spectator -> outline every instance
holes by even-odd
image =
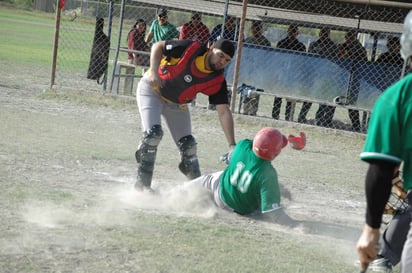
[[[349,87],[347,99],[347,104],[352,105],[356,103],[359,93],[360,85],[359,76],[354,72],[354,68],[361,62],[367,61],[367,54],[366,50],[362,45],[357,39],[357,33],[354,29],[346,33],[345,38],[345,42],[339,45],[339,49],[338,56],[341,58],[345,58],[351,60],[351,67],[350,74]],[[356,132],[360,132],[361,128],[359,112],[358,110],[348,109],[348,114],[352,124],[352,130]]]
[[[139,19],[133,26],[133,27],[129,32],[127,38],[128,45],[128,49],[132,50],[145,51],[149,51],[149,48],[145,42],[146,23],[143,19]],[[149,56],[141,54],[129,52],[128,55],[128,64],[140,65],[149,66]]]
[[[308,53],[309,52],[330,58],[337,57],[337,45],[331,40],[330,35],[330,28],[328,27],[322,27],[319,32],[319,39],[313,42],[309,45]]]
[[[211,34],[209,38],[209,44],[213,44],[215,42],[219,39],[222,38],[233,41],[237,41],[239,35],[238,30],[236,26],[236,18],[234,17],[228,16],[225,21],[223,34],[222,36],[222,32],[223,24],[219,24],[214,27],[211,32]]]
[[[196,12],[192,14],[191,21],[184,23],[181,28],[180,31],[179,39],[188,39],[194,41],[199,41],[204,44],[207,45],[210,34],[210,32],[207,26],[202,23],[201,13]]]
[[[295,226],[297,222],[285,214],[280,204],[281,196],[277,172],[271,163],[281,152],[288,142],[287,138],[276,129],[269,127],[265,127],[258,131],[253,140],[247,139],[240,140],[233,151],[227,167],[222,171],[202,176],[185,184],[183,188],[195,185],[201,185],[211,191],[211,197],[216,205],[220,208],[246,216],[261,216],[266,220],[271,220],[281,224]]]
[[[399,37],[389,37],[387,41],[387,48],[388,50],[384,53],[380,55],[376,62],[380,63],[398,65],[400,66],[403,65],[403,60],[400,53],[400,44]]]
[[[366,215],[362,233],[357,244],[357,249],[361,270],[365,272],[369,264],[377,258],[378,251],[377,244],[380,238],[380,230],[384,209],[391,193],[393,175],[400,164],[403,163],[403,171],[404,189],[407,191],[412,189],[411,165],[412,151],[411,147],[412,115],[411,103],[412,97],[412,75],[408,74],[402,79],[389,87],[379,96],[374,105],[363,151],[360,155],[360,159],[369,163],[365,181],[366,207]],[[401,43],[401,55],[405,61],[410,60],[412,55],[412,12],[409,12],[405,19]],[[409,229],[402,251],[400,268],[402,273],[412,273],[412,229]],[[409,218],[409,227],[412,223],[412,207],[408,206],[406,213]],[[412,204],[412,195],[408,193],[407,198],[409,204]]]
[[[297,38],[299,31],[298,27],[295,25],[290,25],[287,31],[287,37],[279,41],[277,45],[277,48],[286,49],[304,52],[306,51],[306,48],[304,44],[300,42]],[[272,117],[275,119],[279,119],[280,110],[282,102],[282,98],[278,98],[274,98],[272,113]],[[287,101],[287,103],[285,113],[285,120],[292,120],[292,103],[291,101]]]
[[[345,42],[339,45],[339,49],[338,56],[341,58],[345,58],[356,61],[367,61],[367,54],[366,50],[362,45],[357,39],[357,32],[354,30],[349,30],[345,35]]]
[[[271,45],[270,41],[263,35],[263,26],[261,21],[254,21],[251,26],[251,33],[252,35],[245,39],[245,43],[253,44],[257,45],[266,46],[270,47]],[[249,115],[253,115],[255,116],[257,114],[260,97],[261,96],[257,94],[253,94],[253,95],[246,96],[242,96],[243,112],[243,114]],[[260,89],[256,91],[262,91],[264,90]]]
[[[224,26],[223,24],[219,24],[215,26],[212,30],[211,35],[210,35],[208,44],[209,46],[221,38],[233,41],[237,41],[238,40],[239,32],[236,25],[236,18],[234,17],[228,16],[227,15]],[[209,103],[208,108],[210,110],[216,110],[216,106],[213,104]],[[223,30],[223,36],[222,33],[222,28]]]
[[[157,11],[157,19],[153,20],[148,34],[146,37],[145,41],[148,45],[151,41],[153,44],[159,41],[162,41],[176,39],[179,37],[179,32],[176,27],[176,26],[168,22],[168,10],[167,10],[163,8],[159,8]]]
[[[183,24],[180,31],[179,39],[188,39],[194,41],[199,41],[204,44],[207,45],[210,34],[210,32],[207,26],[202,23],[201,13],[195,12],[192,15],[191,21],[188,22]],[[193,106],[197,105],[196,104],[196,100],[194,99],[191,104]]]
[[[270,41],[263,35],[263,26],[261,21],[254,21],[251,26],[251,33],[252,35],[245,39],[245,43],[255,44],[257,45],[266,46],[270,47],[271,45]]]
[[[330,38],[330,28],[326,27],[322,27],[319,32],[319,37],[317,41],[312,42],[309,46],[308,52],[320,55],[325,57],[332,58],[337,57],[337,46]],[[315,124],[319,126],[331,127],[333,117],[335,110],[335,106],[330,106],[323,104],[319,104],[319,107],[316,113],[315,118]],[[311,107],[312,103],[308,102],[304,102],[299,115],[298,122],[307,123],[306,116]]]
[[[304,44],[297,39],[297,37],[299,34],[299,30],[298,26],[294,25],[290,25],[288,28],[287,33],[287,37],[279,41],[277,45],[277,48],[287,49],[291,50],[300,51],[302,52],[307,50]]]
[[[158,145],[162,139],[163,133],[161,117],[164,118],[175,143],[180,151],[181,161],[178,166],[181,172],[191,179],[201,176],[196,149],[196,141],[192,134],[190,113],[187,104],[191,102],[199,92],[209,96],[209,102],[216,106],[221,125],[231,150],[235,145],[234,126],[233,118],[229,105],[228,90],[224,74],[224,69],[230,62],[235,52],[233,42],[221,38],[215,44],[208,48],[198,41],[182,40],[174,40],[160,41],[152,46],[151,53],[150,68],[143,76],[139,82],[136,93],[136,97],[142,124],[143,135],[135,155],[138,168],[138,173],[135,188],[140,191],[145,190],[151,191],[151,184]]]

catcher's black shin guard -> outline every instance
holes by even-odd
[[[192,135],[188,135],[180,139],[177,144],[179,148],[181,156],[181,161],[179,164],[179,169],[187,178],[192,179],[196,178],[201,176],[199,164],[197,156],[197,143]]]
[[[157,151],[157,147],[161,140],[163,135],[162,129],[160,125],[154,125],[149,131],[145,132],[142,141],[137,150],[135,156],[137,163],[137,179],[134,187],[138,190],[149,189],[151,185],[154,167]]]

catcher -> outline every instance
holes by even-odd
[[[244,139],[238,142],[232,152],[228,157],[228,166],[222,171],[202,176],[189,182],[185,185],[189,187],[193,183],[199,183],[204,187],[210,190],[215,204],[220,208],[246,216],[254,216],[259,215],[264,219],[291,226],[295,226],[297,222],[289,217],[282,209],[280,203],[281,196],[277,172],[271,163],[280,153],[283,148],[287,145],[288,141],[286,137],[275,128],[266,127],[258,131],[253,140],[248,139]]]
[[[195,99],[197,93],[202,93],[209,97],[209,103],[215,105],[223,132],[229,145],[229,149],[236,144],[235,138],[233,117],[229,105],[227,84],[224,75],[224,70],[231,60],[235,52],[235,47],[232,41],[221,39],[209,48],[197,41],[185,40],[176,40],[160,41],[152,46],[150,61],[150,68],[140,80],[137,88],[136,95],[141,121],[141,125],[143,133],[135,155],[137,166],[137,177],[135,185],[135,189],[139,191],[153,191],[151,187],[157,152],[158,147],[163,137],[164,131],[162,125],[163,118],[179,151],[181,158],[178,168],[188,179],[193,179],[201,175],[197,152],[197,143],[192,133],[191,118],[188,103]]]

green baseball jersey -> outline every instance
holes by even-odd
[[[164,25],[160,25],[158,20],[156,18],[152,23],[150,29],[150,30],[153,34],[153,38],[152,42],[155,43],[161,41],[177,39],[179,35],[179,32],[176,27],[172,24],[168,22],[168,23]]]
[[[412,161],[412,73],[390,87],[381,94],[374,105],[368,129],[368,133],[366,139],[363,151],[360,156],[361,160],[367,161],[371,159],[375,159],[388,161],[400,164],[403,160],[403,176],[405,189],[412,189],[411,165]]]
[[[259,210],[263,213],[271,212],[280,208],[280,192],[277,173],[271,162],[260,158],[252,151],[252,140],[245,139],[238,142],[232,154],[228,167],[223,171],[220,182],[220,197],[224,202],[238,213],[243,215],[252,213]]]

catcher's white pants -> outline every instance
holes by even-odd
[[[136,98],[141,119],[141,125],[144,132],[150,129],[155,125],[161,125],[161,116],[163,117],[175,143],[177,143],[181,138],[192,134],[191,119],[189,110],[187,104],[178,104],[165,101],[153,88],[150,84],[147,78],[145,76],[139,81],[136,92]]]

